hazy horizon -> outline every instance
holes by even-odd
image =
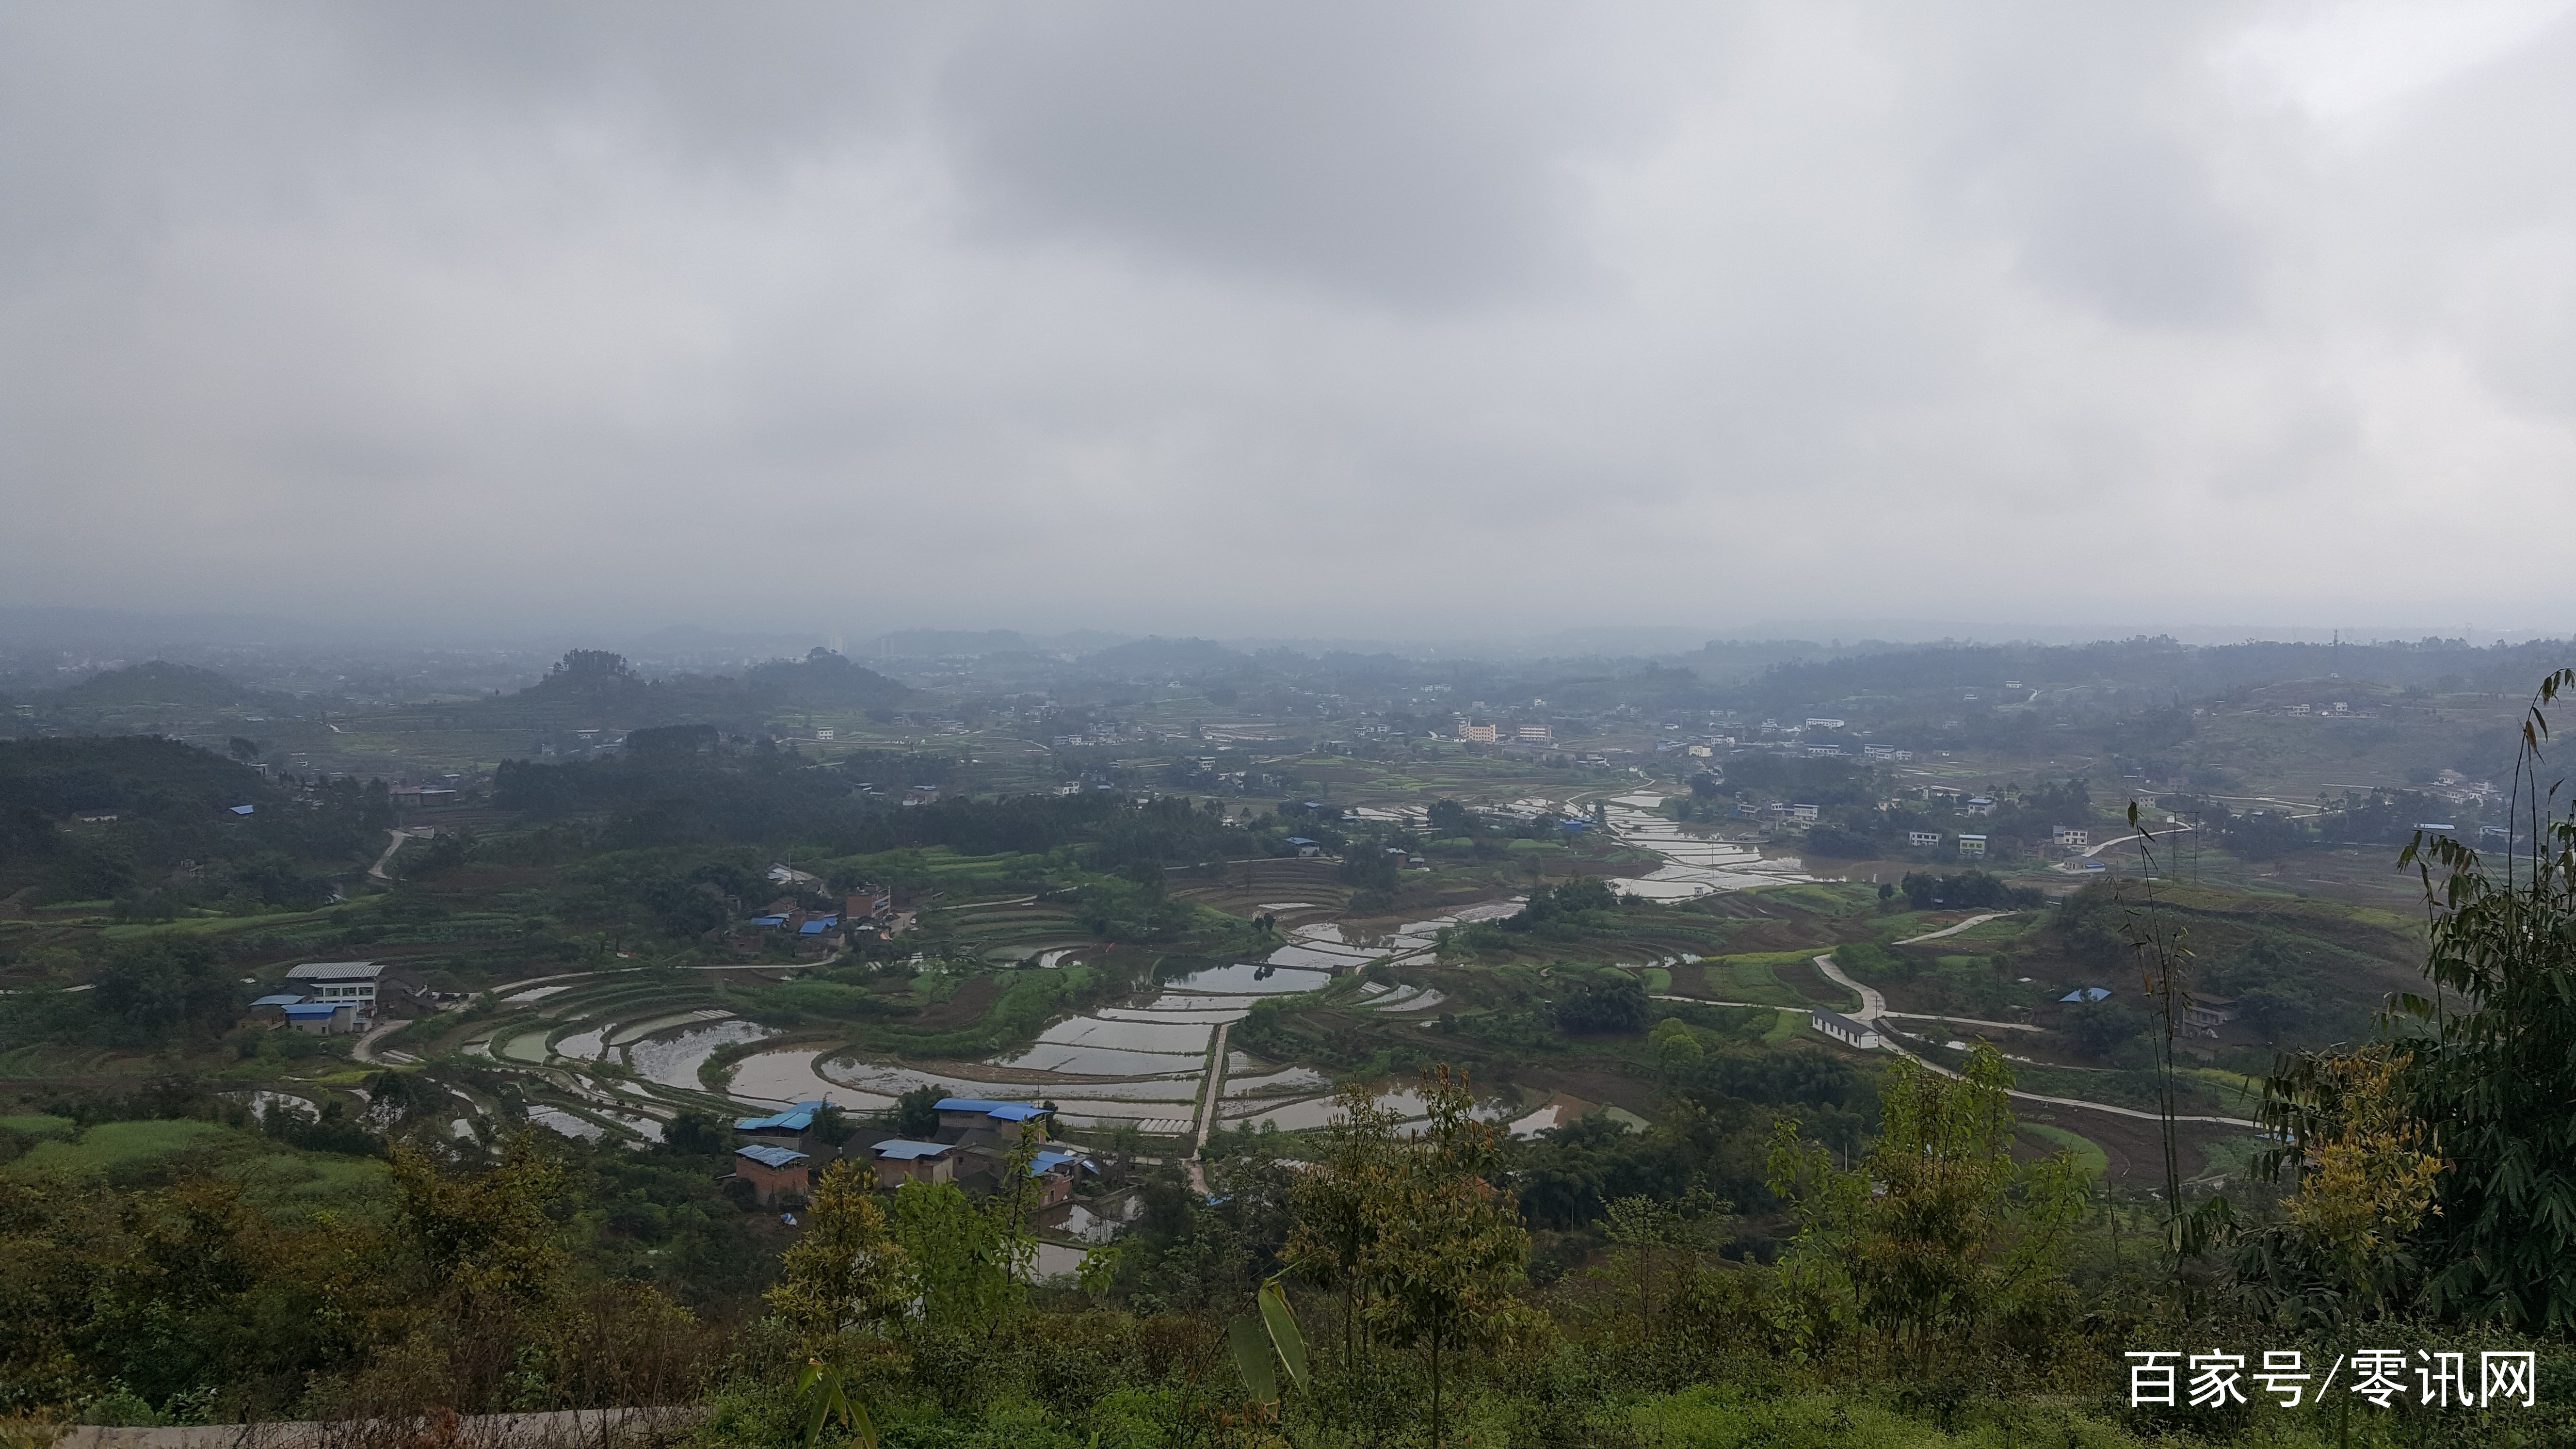
[[[2576,9],[2566,0],[2468,0],[2449,6],[1649,6],[1586,13],[1517,4],[618,7],[21,6],[0,17],[0,431],[0,603],[242,613],[489,637],[663,629],[1088,627],[1134,634],[1480,640],[1650,625],[1726,634],[1947,618],[2090,631],[2543,628],[2576,606],[2566,572],[2519,569],[2504,545],[2576,523]]]

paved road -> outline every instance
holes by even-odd
[[[2006,918],[2015,912],[1991,912],[1971,916],[1951,926],[1921,935],[1892,943],[1896,945],[1907,945],[1936,940],[1956,935],[1990,921]]]
[[[2124,831],[2095,844],[2081,852],[2084,858],[2096,857],[2102,850],[2122,844],[2138,844],[2142,832],[2149,841],[2191,832],[2196,828],[2188,824],[2181,824],[2159,831]]]
[[[408,1023],[399,1019],[388,1019],[380,1023],[359,1037],[352,1045],[352,1059],[361,1062],[375,1062],[379,1060],[376,1054],[377,1040]],[[382,1059],[389,1062],[412,1062],[418,1059],[406,1053],[395,1052]]]
[[[1843,972],[1833,961],[1829,953],[1813,957],[1814,963],[1827,978],[1852,991],[1861,999],[1862,1005],[1853,1015],[1854,1020],[1865,1023],[1887,1014],[1887,1003],[1883,993],[1858,982]]]
[[[1670,994],[1651,994],[1650,999],[1727,1007],[1767,1009],[1804,1014],[1813,1008],[1805,1006],[1787,1006],[1774,1003],[1757,1003],[1701,998]]]
[[[2026,1032],[2037,1032],[2044,1029],[2031,1023],[2004,1022],[1937,1014],[1917,1013],[1902,1013],[1890,1011],[1883,1014],[1889,1019],[1948,1022],[1948,1023]]]
[[[1827,977],[1860,993],[1864,1004],[1854,1019],[1865,1023],[1889,1016],[1883,994],[1852,980],[1833,964],[1829,955],[1819,955],[1813,960]],[[2011,1097],[2056,1106],[2093,1110],[2148,1121],[2162,1121],[2161,1114],[2097,1102],[2038,1094],[2015,1089],[2008,1092]],[[1943,1076],[1957,1077],[1959,1073],[1922,1057],[1900,1045],[1884,1031],[1879,1036],[1886,1049],[1906,1057]],[[2177,1122],[2209,1123],[2256,1129],[2260,1124],[2244,1119],[2218,1116],[2177,1115]],[[1975,922],[1965,922],[1958,930]]]

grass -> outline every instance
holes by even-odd
[[[11,1176],[62,1181],[100,1177],[115,1179],[130,1177],[179,1155],[236,1151],[262,1144],[244,1134],[213,1123],[183,1119],[99,1123],[74,1138],[43,1141],[5,1170]]]
[[[2049,1124],[2024,1121],[2016,1124],[2016,1130],[2074,1153],[2079,1169],[2092,1179],[2098,1180],[2107,1174],[2109,1161],[2106,1151],[2092,1140],[2072,1131]]]
[[[1702,1384],[1644,1402],[1630,1411],[1629,1420],[1638,1441],[1688,1449],[1733,1449],[1742,1445],[1774,1445],[1789,1449],[1831,1445],[1854,1449],[2003,1449],[2012,1445],[2062,1445],[2069,1449],[2110,1449],[2142,1443],[2124,1429],[2071,1406],[2013,1410],[2011,1423],[1990,1422],[1984,1414],[1962,1413],[1949,1431],[1865,1394],[1814,1392],[1784,1395],[1723,1385]]]
[[[0,1116],[0,1128],[23,1136],[42,1140],[75,1135],[78,1126],[72,1119],[42,1114],[24,1114],[20,1115]]]

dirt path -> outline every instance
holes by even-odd
[[[1201,1153],[1217,1119],[1227,1056],[1227,1041],[1231,1023],[1223,1022],[1218,1025],[1211,1053],[1206,1087],[1201,1099],[1192,1150],[1188,1165],[1189,1176],[1194,1190],[1204,1196],[1208,1190]]]
[[[414,834],[411,828],[391,828],[387,832],[391,838],[388,845],[368,871],[369,877],[381,881],[391,881],[386,868],[404,843],[411,839],[423,837]]]

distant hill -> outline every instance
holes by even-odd
[[[915,691],[827,649],[815,648],[801,661],[771,661],[746,671],[741,684],[751,696],[787,706],[818,707],[884,707],[902,703]]]
[[[241,684],[213,670],[156,659],[133,666],[105,671],[77,684],[40,694],[35,700],[41,712],[74,715],[152,710],[216,712],[225,711],[294,711],[298,702],[292,695]]]
[[[1108,648],[1084,656],[1083,664],[1101,672],[1148,673],[1191,672],[1238,667],[1250,663],[1252,657],[1218,642],[1200,638],[1165,639],[1157,636]]]
[[[776,711],[792,709],[869,709],[899,706],[916,697],[916,691],[819,647],[800,661],[779,660],[753,667],[742,677],[690,675],[650,681],[639,675],[622,655],[600,650],[573,650],[541,681],[518,692],[452,707],[456,720],[470,728],[594,728],[635,729],[677,724],[711,724],[730,729],[757,727]]]

